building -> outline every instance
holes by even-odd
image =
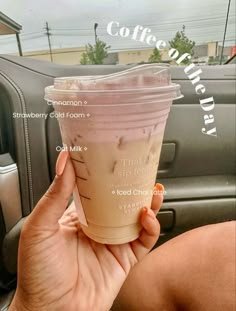
[[[132,63],[147,62],[149,57],[152,53],[153,49],[146,49],[144,50],[135,50],[129,51],[131,50],[113,52],[109,53],[107,57],[104,61],[104,64],[108,65],[109,64],[125,64]],[[66,64],[80,64],[81,57],[83,52],[85,52],[85,47],[79,47],[77,48],[70,48],[56,49],[52,49],[52,56],[53,62],[57,63]],[[51,61],[51,58],[49,50],[42,50],[40,51],[28,52],[24,52],[24,56],[26,57],[43,60]]]
[[[146,49],[144,50],[129,50],[119,51],[118,54],[118,58],[119,64],[127,64],[138,63],[148,61],[148,59],[152,53],[152,50],[150,49]]]
[[[113,53],[108,53],[107,59],[106,57],[104,61],[103,64],[108,65],[115,65],[119,63],[118,54],[117,52],[111,52]]]
[[[146,48],[148,49],[128,50],[119,51],[108,53],[108,57],[104,61],[104,65],[126,64],[147,62],[154,49]],[[72,65],[76,64],[80,64],[81,57],[83,52],[85,52],[85,47],[79,47],[77,48],[72,48],[52,49],[52,56],[53,62],[63,64]],[[41,51],[24,52],[24,57],[27,57],[40,60],[51,61],[51,58],[49,50],[39,50]],[[161,52],[163,62],[167,62],[172,59],[168,56],[168,49],[163,49]]]
[[[20,39],[19,35],[21,30],[22,30],[22,26],[1,12],[0,13],[0,35],[16,35],[16,38],[18,47],[19,55],[22,56],[22,51]]]
[[[203,44],[199,45],[196,45],[194,48],[194,52],[193,61],[198,62],[203,62],[208,63],[210,59],[211,60],[216,60],[216,62],[219,61],[219,58],[221,54],[222,48],[223,47],[219,45],[218,42],[210,42],[208,43]],[[226,47],[224,47],[223,56],[223,60],[225,61],[230,58],[231,54],[232,47],[228,46]]]
[[[149,58],[153,52],[154,48],[148,48],[146,49],[142,49],[126,50],[117,52],[118,54],[118,60],[119,64],[131,64],[135,63],[148,62]],[[162,61],[170,61],[171,59],[168,54],[168,49],[164,49],[160,51],[161,53]]]
[[[24,56],[26,57],[49,61],[51,61],[51,56],[54,63],[71,65],[80,64],[81,57],[83,52],[85,52],[85,47],[75,47],[77,48],[72,48],[52,49],[52,55],[50,56],[49,50],[45,50],[30,52],[24,52]],[[132,49],[112,52],[108,53],[108,57],[104,60],[104,64],[108,65],[121,64],[136,64],[144,62],[148,62],[150,56],[153,52],[153,48],[147,48],[145,49]],[[206,64],[210,61],[217,63],[221,54],[222,47],[216,42],[212,42],[204,44],[198,45],[194,47],[194,55],[191,60],[196,63]],[[168,56],[169,48],[161,49],[161,62],[174,63],[172,58]],[[224,61],[228,59],[232,53],[232,47],[224,47]]]
[[[81,56],[82,58],[82,53],[85,52],[85,47],[80,47],[76,48],[68,48],[56,49],[52,49],[52,55],[50,55],[50,54],[49,50],[44,50],[29,52],[24,52],[24,57],[48,61],[51,61],[51,56],[53,61],[55,63],[70,65],[80,64]],[[116,52],[114,53],[109,53],[107,58],[104,60],[104,64],[117,64],[118,62],[118,53]]]
[[[69,65],[80,64],[80,60],[83,52],[85,52],[85,48],[83,47],[79,47],[77,48],[72,48],[56,49],[52,49],[52,61],[56,63]],[[40,50],[42,51],[24,52],[24,57],[48,61],[51,61],[51,58],[49,50]]]

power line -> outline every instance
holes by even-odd
[[[36,35],[33,35],[33,33],[26,37],[25,35],[23,38],[23,35],[20,36],[22,40],[29,40],[36,37],[42,37],[44,34],[41,32],[35,32],[34,34]],[[11,40],[9,41],[14,41],[15,39],[13,35],[12,37],[2,38],[0,38],[0,41],[7,41]]]
[[[218,18],[222,19],[226,17],[225,16],[222,16],[218,17],[208,17],[200,19],[193,20],[193,19],[188,20],[184,19],[182,21],[178,21],[172,20],[172,22],[164,22],[156,24],[143,24],[141,25],[145,27],[148,26],[160,27],[162,25],[168,25],[168,24],[172,25],[184,23],[200,22],[205,20],[205,21],[209,22],[209,20],[220,19]],[[51,30],[56,31],[92,31],[92,28],[54,28]],[[135,27],[137,25],[124,25],[120,23],[120,26],[123,26],[131,28],[131,27]],[[106,26],[102,27],[102,26],[98,28],[101,29],[107,29],[107,27]],[[229,17],[231,18],[235,16],[235,15],[231,16]],[[211,26],[209,23],[206,25]]]
[[[152,26],[153,28],[158,27],[159,27],[158,31],[161,32],[171,31],[176,29],[174,25],[183,23],[184,22],[188,29],[208,27],[211,26],[218,27],[216,26],[220,26],[223,24],[221,22],[215,21],[215,23],[211,23],[209,26],[209,20],[215,20],[225,18],[225,16],[219,15],[221,16],[217,16],[211,17],[213,16],[197,19],[192,19],[188,20],[181,18],[181,21],[178,21],[178,19],[172,20],[172,22],[163,22],[156,24],[142,24],[142,26]],[[56,29],[58,28],[51,29],[49,30],[58,31],[92,31],[92,27],[90,28],[64,28]],[[37,32],[25,33],[21,34],[21,37],[32,36],[30,35],[38,34],[42,34],[42,30]],[[8,38],[1,38],[0,40],[6,41],[10,40],[14,40],[14,38]],[[198,24],[192,25],[187,24],[189,23],[194,23],[196,22],[201,24],[199,26]],[[168,28],[166,28],[165,25],[169,25],[170,24],[174,27]],[[54,33],[49,35],[61,35],[63,34],[59,34]],[[129,25],[125,27],[136,27],[133,25]],[[106,29],[106,27],[99,27],[99,29]],[[203,21],[207,21],[207,23],[205,24],[201,22]],[[232,23],[228,21],[228,25],[229,24],[233,24],[233,20]],[[235,16],[236,15],[233,15],[228,18],[231,18]],[[159,28],[164,25],[164,29]],[[85,36],[88,34],[79,34]],[[64,34],[67,35],[71,35],[72,37],[72,34]]]
[[[23,33],[22,32],[21,37],[23,36],[26,36],[38,34],[43,34],[43,31],[39,31],[35,32],[27,33]]]
[[[72,36],[77,34],[81,36],[91,35],[92,34],[91,30],[89,33],[81,33],[77,32],[71,33],[63,33],[65,32],[58,33],[54,33],[54,29],[52,29],[53,33],[52,34],[56,36],[62,35],[69,36],[71,35]],[[189,26],[186,24],[185,24],[187,31],[191,29],[199,29],[207,27],[209,27],[209,24],[193,25]],[[153,33],[164,32],[175,31],[175,32],[179,30],[175,28],[177,27],[167,28],[166,27],[162,29],[161,28],[157,28],[159,29],[153,31]],[[222,24],[217,24],[213,25],[210,26],[214,27],[220,27],[224,25]],[[101,35],[105,35],[104,34],[111,36],[106,32],[102,32],[104,31],[98,33]],[[234,24],[232,23],[227,23],[230,24]],[[210,30],[212,30],[211,28]],[[205,34],[205,31],[204,32]]]
[[[59,30],[63,32],[59,33],[55,32],[56,31],[60,31],[57,29],[52,29],[54,37],[55,36],[74,36],[77,34],[80,36],[88,36],[92,35],[91,30],[85,30],[90,32],[88,33],[81,33],[79,32],[83,30],[81,28],[79,31],[79,29],[72,33],[65,32],[63,31],[68,31],[68,29],[61,30]],[[200,29],[202,28],[209,27],[209,23],[207,22],[208,23],[203,23],[192,25],[185,23],[188,32],[189,29],[190,30]],[[161,26],[157,25],[152,28],[158,27],[158,29],[156,31],[154,30],[153,32],[165,32],[178,31],[175,26],[169,27],[168,28],[166,27],[161,28],[159,27]],[[212,27],[219,27],[223,26],[223,23],[219,23],[217,22],[210,25]],[[109,35],[107,34],[109,33],[101,31],[103,32],[99,32],[100,35]],[[231,23],[231,21],[227,23],[230,24],[234,24],[233,20]]]
[[[75,35],[84,36],[91,36],[92,34],[91,30],[89,33],[79,33],[79,30],[75,32],[71,33],[63,33],[65,32],[58,33],[54,33],[55,29],[52,29],[53,33],[51,34],[54,36],[77,36]],[[201,28],[209,27],[209,24],[207,23],[202,23],[199,25],[188,25],[186,22],[185,24],[188,32],[188,30],[202,29]],[[170,32],[177,31],[176,27],[166,28],[159,28],[155,31],[152,31],[157,33],[164,32]],[[211,27],[220,27],[224,25],[222,24],[217,23],[215,24],[211,24]],[[111,36],[106,32],[102,32],[104,31],[100,32],[99,31],[99,35],[106,35]],[[233,22],[228,22],[228,24],[233,24]],[[205,29],[204,32],[205,34]],[[156,27],[158,27],[157,25]],[[212,30],[211,28],[210,30]]]

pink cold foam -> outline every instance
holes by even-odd
[[[75,135],[92,142],[117,142],[122,136],[125,141],[141,139],[162,133],[163,133],[170,108],[172,100],[165,98],[157,100],[154,98],[149,99],[145,98],[143,102],[139,102],[126,105],[118,105],[106,106],[106,102],[113,103],[125,102],[126,94],[119,97],[110,95],[106,96],[99,94],[92,99],[87,97],[88,103],[95,102],[104,104],[105,106],[84,106],[69,106],[55,105],[55,111],[59,113],[58,119],[63,138],[65,138],[67,145],[69,140],[70,141],[69,145],[73,144],[73,138]],[[75,117],[83,114],[87,117],[84,118],[80,117]]]
[[[54,86],[46,88],[46,92],[45,99],[52,102],[55,109],[64,141],[70,142],[73,145],[77,137],[85,139],[92,142],[116,142],[120,139],[127,141],[141,139],[163,133],[170,108],[173,100],[181,96],[179,85],[171,84],[170,71],[168,67],[155,64],[144,64],[118,73],[102,76],[74,77],[59,78],[55,79]],[[65,105],[62,103],[82,103],[82,105]]]

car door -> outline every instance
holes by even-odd
[[[196,94],[195,87],[185,73],[183,67],[172,68],[172,78],[175,82],[180,83],[184,98],[174,103],[171,110],[167,124],[162,150],[161,159],[157,179],[165,185],[166,191],[165,202],[158,219],[163,222],[162,229],[163,237],[158,241],[161,243],[174,236],[187,230],[204,225],[235,219],[235,132],[235,118],[236,114],[235,97],[235,70],[233,65],[225,66],[202,66],[201,84],[206,88],[206,93],[201,97]],[[203,110],[201,103],[208,98],[212,98],[206,107],[212,107],[211,111]],[[211,131],[212,128],[216,128],[216,135],[206,134],[207,130]],[[206,124],[210,114],[215,122]]]

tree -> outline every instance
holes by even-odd
[[[110,47],[111,46],[107,46],[107,44],[99,39],[97,39],[95,45],[91,45],[91,44],[86,45],[86,52],[83,53],[80,62],[82,64],[103,64],[103,60],[107,57],[108,53],[109,52],[107,52]]]
[[[81,56],[80,64],[85,65],[89,64],[89,60],[87,54],[88,53],[83,52]]]
[[[171,48],[175,48],[179,53],[181,55],[185,54],[183,53],[188,53],[192,56],[194,55],[194,51],[193,49],[195,45],[195,42],[189,39],[185,34],[185,27],[183,24],[183,28],[182,31],[178,31],[173,39],[170,41],[169,42]],[[182,63],[186,64],[190,63],[190,60],[186,59],[182,61],[184,62]]]
[[[216,65],[220,63],[219,56],[214,56],[216,57],[212,56],[209,56],[208,63],[208,65]]]
[[[161,54],[160,52],[156,47],[153,51],[153,52],[150,56],[148,60],[149,62],[154,63],[159,63],[161,60]]]

